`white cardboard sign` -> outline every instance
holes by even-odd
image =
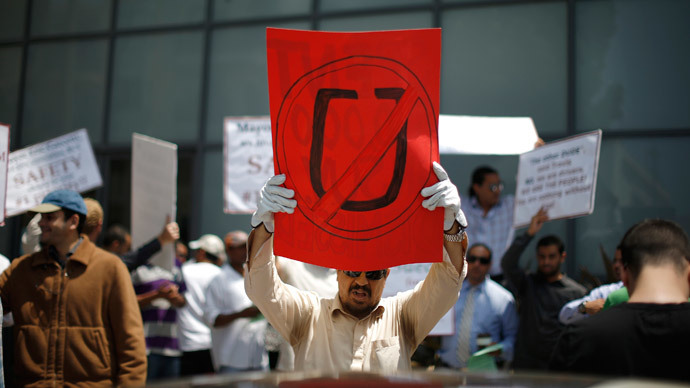
[[[70,189],[81,193],[102,186],[102,179],[99,170],[86,129],[81,129],[62,136],[9,153],[6,210],[7,216],[13,216],[24,212],[41,203],[43,197],[54,190],[65,189]]]
[[[252,213],[256,210],[260,191],[267,179],[274,175],[271,125],[269,116],[259,117],[229,117],[225,119],[224,126],[224,209],[225,213]]]
[[[529,224],[533,215],[542,207],[547,211],[550,220],[576,217],[591,214],[594,209],[597,176],[602,130],[597,130],[550,143],[529,152],[520,155],[515,198],[514,223],[515,228],[523,227]]]
[[[512,155],[519,154],[533,150],[538,139],[538,135],[533,120],[529,117],[494,117],[451,115],[439,115],[439,150],[441,154],[463,154]]]
[[[132,143],[132,176],[131,209],[132,247],[139,247],[148,242],[159,234],[166,223],[168,216],[171,222],[176,219],[177,181],[177,145],[150,137],[134,133]],[[153,256],[150,262],[171,271],[174,265],[174,244],[165,244],[159,253]]]
[[[382,297],[389,297],[394,296],[398,293],[407,291],[412,289],[421,281],[425,279],[432,264],[428,263],[420,263],[398,266],[390,268],[391,272],[387,278]],[[454,306],[446,313],[428,335],[446,336],[454,334]]]
[[[9,150],[10,142],[10,126],[5,124],[0,123],[0,225],[4,225],[6,214],[7,179],[8,171]]]

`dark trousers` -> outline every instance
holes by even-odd
[[[214,373],[214,369],[211,357],[210,349],[187,352],[183,352],[180,367],[180,376],[189,376]]]

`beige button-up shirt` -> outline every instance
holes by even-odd
[[[365,318],[359,320],[344,311],[337,294],[332,298],[320,298],[314,293],[302,291],[283,283],[278,276],[274,263],[271,237],[262,246],[251,260],[250,270],[245,271],[245,289],[249,297],[278,332],[293,346],[295,353],[295,370],[317,370],[330,372],[347,370],[358,371],[389,371],[410,369],[410,359],[415,349],[440,319],[456,303],[463,279],[452,264],[444,248],[444,262],[433,264],[425,280],[421,282],[412,290],[381,300],[377,308]]]

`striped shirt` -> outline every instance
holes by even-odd
[[[151,304],[141,309],[147,349],[147,354],[151,353],[169,356],[179,356],[183,353],[179,350],[177,318],[177,309],[167,300],[163,298],[152,300]],[[184,292],[185,288],[179,267],[175,266],[173,273],[159,266],[149,264],[138,267],[132,274],[132,280],[137,296],[157,289],[169,283],[175,283],[179,288],[180,295]]]

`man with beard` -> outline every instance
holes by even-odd
[[[317,370],[329,372],[410,369],[410,358],[417,346],[456,301],[467,269],[464,257],[467,241],[464,229],[467,225],[464,215],[460,209],[460,198],[456,189],[439,163],[433,163],[433,169],[439,180],[435,185],[422,189],[421,195],[428,198],[421,203],[428,210],[445,207],[443,262],[433,264],[425,280],[413,290],[399,294],[394,297],[381,299],[389,268],[366,272],[343,270],[337,270],[338,294],[330,298],[320,298],[314,293],[299,290],[283,283],[278,277],[272,252],[274,224],[273,217],[274,212],[293,213],[298,203],[293,199],[294,191],[280,186],[285,180],[285,175],[273,176],[262,189],[257,211],[252,218],[253,230],[249,238],[249,259],[245,273],[245,287],[247,294],[277,331],[291,344],[295,352],[295,370]]]
[[[514,356],[513,367],[517,369],[542,370],[547,369],[551,353],[564,326],[558,319],[560,310],[565,303],[582,297],[587,293],[585,288],[561,272],[560,268],[566,257],[563,243],[557,236],[551,235],[541,238],[537,243],[537,273],[529,273],[519,267],[519,259],[526,247],[548,219],[546,211],[541,208],[532,218],[528,230],[516,238],[503,257],[501,265],[509,283],[516,293],[520,321]]]

